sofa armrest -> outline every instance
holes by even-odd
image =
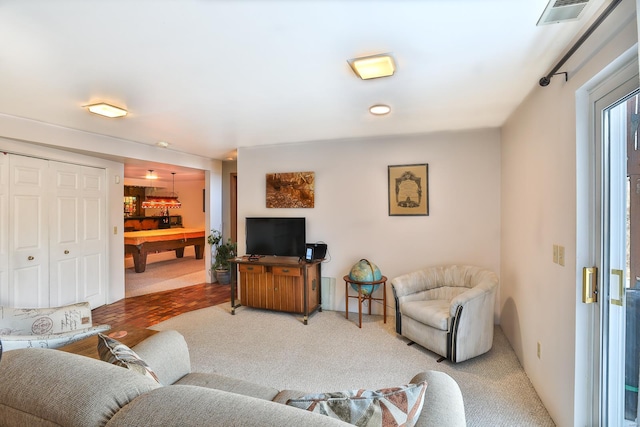
[[[493,343],[495,298],[497,289],[497,282],[485,282],[459,295],[453,299],[450,308],[452,316],[451,330],[449,334],[449,353],[447,357],[454,362],[458,363],[476,355],[482,354],[491,349]]]
[[[417,374],[411,381],[411,383],[418,383],[426,380],[428,385],[426,390],[423,408],[415,427],[439,426],[456,427],[466,427],[466,419],[463,398],[460,388],[453,378],[443,372],[433,371],[427,371]]]
[[[209,372],[191,372],[173,384],[175,385],[189,385],[220,390],[271,401],[280,393],[277,389],[236,378],[229,377]]]
[[[113,415],[139,396],[160,386],[153,380],[130,370],[87,357],[52,349],[27,348],[15,350],[3,355],[0,367],[0,426],[104,426]]]
[[[396,277],[391,280],[391,284],[394,291],[395,296],[400,299],[406,296],[427,290],[429,287],[429,282],[426,277],[426,270],[419,270]]]
[[[83,339],[96,334],[110,330],[110,325],[100,325],[89,328],[46,335],[4,335],[0,336],[3,351],[14,350],[24,348],[49,348],[53,349],[61,347]]]
[[[415,425],[417,427],[431,427],[435,426],[462,427],[466,427],[466,420],[463,399],[461,391],[456,381],[447,374],[443,372],[435,371],[426,371],[417,374],[408,382],[412,384],[417,384],[427,380],[427,388],[425,393],[423,409]],[[283,390],[272,401],[284,404],[290,399],[296,399],[311,393],[302,391],[288,390]]]
[[[183,377],[191,372],[191,368],[189,352],[187,344],[184,338],[179,332],[172,330],[168,330],[159,332],[145,339],[132,348],[149,366],[154,371],[162,385],[171,385]]]
[[[451,300],[450,311],[450,315],[454,316],[459,306],[465,307],[466,306],[476,304],[483,304],[483,299],[487,298],[487,297],[495,299],[495,293],[497,289],[497,282],[491,281],[485,281],[473,287],[458,295]]]

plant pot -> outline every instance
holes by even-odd
[[[217,269],[215,270],[216,278],[217,282],[221,284],[226,285],[230,283],[230,271],[226,269]]]

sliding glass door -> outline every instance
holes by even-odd
[[[596,145],[601,148],[601,186],[600,203],[601,231],[600,240],[602,244],[599,269],[599,282],[597,300],[600,360],[599,365],[599,413],[600,425],[615,426],[637,425],[638,413],[638,390],[640,341],[638,337],[638,321],[640,317],[640,142],[638,138],[638,116],[639,109],[638,82],[637,74],[595,102],[596,132]]]

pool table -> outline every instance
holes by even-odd
[[[164,229],[124,232],[125,253],[132,254],[134,262],[134,268],[136,273],[141,273],[145,271],[146,267],[147,253],[167,250],[175,250],[176,258],[182,258],[184,254],[184,247],[194,245],[195,251],[196,259],[203,259],[205,240],[205,233],[203,229],[181,228],[173,228],[169,229]]]

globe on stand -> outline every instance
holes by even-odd
[[[349,278],[355,281],[362,282],[370,282],[380,280],[382,275],[378,267],[373,263],[365,259],[362,259],[352,266],[349,274]],[[362,295],[369,296],[379,287],[379,284],[375,285],[360,285]],[[352,283],[351,286],[357,293],[358,290],[358,286]]]

